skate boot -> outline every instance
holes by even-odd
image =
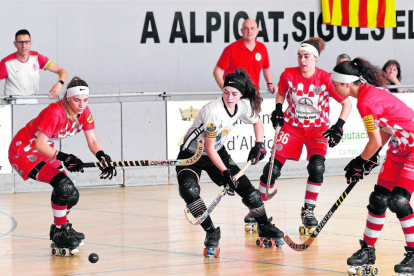
[[[70,222],[69,224],[69,220],[67,220],[68,223],[75,238],[78,240],[79,244],[80,247],[84,245],[84,244],[83,240],[85,239],[85,235],[82,233],[76,231],[72,228],[72,224]]]
[[[414,248],[412,247],[405,246],[405,249],[407,253],[403,254],[405,255],[405,257],[401,262],[400,264],[395,265],[394,270],[397,273],[399,273],[398,276],[410,276],[414,275]]]
[[[220,233],[221,235],[220,228],[221,227],[216,227],[213,232],[206,232],[206,237],[204,243],[205,247],[203,255],[211,259],[216,258],[218,258],[220,253],[220,248],[218,247],[220,238],[221,238]]]
[[[82,233],[76,231],[72,228],[72,224],[70,222],[69,224],[69,220],[66,222],[68,222],[71,230],[74,236],[78,241],[79,243],[79,247],[83,246],[84,244],[83,240],[85,239],[85,235]],[[50,230],[50,240],[52,240],[54,235],[54,232],[56,228],[56,225],[54,224],[52,224]]]
[[[260,247],[265,247],[272,248],[276,246],[276,247],[280,247],[285,243],[283,239],[284,235],[284,233],[280,230],[273,224],[271,223],[272,219],[271,217],[265,224],[258,224],[258,233],[259,237],[256,241],[256,245]]]
[[[72,230],[68,222],[67,224],[62,225],[60,229],[53,225],[51,226],[50,234],[54,233],[53,234],[51,247],[52,249],[52,255],[71,256],[73,256],[79,252],[78,248],[79,244],[78,240],[73,236]]]
[[[245,231],[251,234],[254,232],[257,232],[257,223],[254,217],[252,217],[250,212],[245,216],[244,221],[246,223],[245,227]]]
[[[375,248],[368,246],[366,241],[360,240],[361,249],[356,252],[347,260],[347,264],[351,266],[347,272],[349,276],[353,276],[378,275],[378,268],[374,266],[376,258],[375,253]]]
[[[308,236],[313,233],[316,228],[318,224],[318,222],[315,217],[314,214],[314,208],[317,207],[313,204],[311,204],[305,203],[304,207],[302,207],[301,215],[303,226],[300,226],[299,229],[300,234]]]

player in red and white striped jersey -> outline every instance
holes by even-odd
[[[333,148],[340,140],[343,132],[342,128],[351,110],[351,104],[349,99],[342,99],[334,90],[329,73],[316,67],[316,63],[321,52],[324,48],[324,41],[320,38],[311,38],[301,43],[298,52],[298,67],[288,68],[281,74],[279,82],[279,91],[276,96],[276,109],[272,114],[272,122],[274,127],[281,126],[277,141],[276,152],[270,184],[272,189],[276,179],[281,175],[281,169],[287,159],[298,161],[304,145],[306,144],[308,164],[307,168],[309,175],[307,183],[303,207],[301,213],[302,221],[306,228],[312,229],[319,224],[314,215],[314,210],[322,183],[325,167],[324,163],[328,145]],[[342,111],[337,123],[329,129],[329,100],[330,96],[342,105]],[[260,190],[264,200],[270,165],[270,161],[264,168],[260,181]],[[286,98],[289,104],[285,112],[282,111],[282,105]]]
[[[374,246],[380,234],[385,221],[385,215],[388,208],[397,215],[404,233],[406,242],[406,258],[399,264],[395,266],[395,273],[414,273],[414,215],[410,202],[411,196],[414,191],[414,111],[403,102],[384,88],[387,81],[381,70],[361,58],[356,59],[338,64],[332,74],[332,80],[336,91],[344,98],[351,96],[358,99],[357,107],[368,133],[369,140],[363,152],[345,167],[347,182],[357,182],[379,164],[379,151],[389,140],[389,147],[385,161],[380,171],[377,184],[369,197],[368,216],[363,239],[361,243],[361,249],[348,259],[348,264],[352,266],[362,266],[367,264],[371,265],[375,263],[375,251]]]
[[[58,97],[65,81],[67,77],[67,72],[51,61],[46,57],[34,51],[30,50],[32,43],[30,33],[26,30],[20,30],[16,33],[14,44],[18,51],[4,58],[0,63],[0,80],[6,78],[4,94],[8,96],[25,96],[38,94],[39,88],[39,70],[49,70],[59,75],[59,81],[50,89],[49,97],[54,98]],[[33,101],[29,103],[35,103],[38,101]],[[21,103],[25,103],[23,100]]]

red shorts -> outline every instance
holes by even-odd
[[[53,158],[49,157],[43,155],[38,152],[31,152],[27,155],[17,155],[11,147],[9,149],[9,161],[14,170],[22,177],[25,181],[29,179],[27,176],[34,167],[42,161],[45,162],[53,167],[57,168],[61,166],[61,162]]]
[[[328,130],[328,126],[303,128],[295,127],[285,122],[284,126],[280,130],[278,137],[276,149],[276,153],[275,158],[279,160],[284,158],[278,159],[278,156],[284,157],[286,159],[290,159],[298,161],[301,155],[302,151],[303,145],[306,145],[307,151],[307,160],[309,160],[311,156],[317,154],[321,155],[325,157],[327,151],[328,145],[327,138],[323,138],[323,133]]]
[[[402,152],[394,153],[392,152],[396,149],[390,145],[390,147],[387,152],[385,160],[381,168],[377,184],[386,188],[391,191],[396,186],[402,187],[408,190],[411,195],[414,191],[414,149],[410,148]]]

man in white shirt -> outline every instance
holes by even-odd
[[[39,89],[39,70],[42,69],[51,71],[59,75],[59,80],[52,88],[49,93],[49,98],[57,98],[67,78],[67,73],[64,69],[53,63],[46,57],[36,52],[30,50],[32,43],[30,33],[26,30],[23,29],[18,31],[15,36],[14,44],[18,51],[0,60],[0,79],[6,79],[4,93],[7,96],[26,96],[38,94]],[[25,100],[21,99],[16,101],[16,103],[37,103],[37,100],[33,99]]]

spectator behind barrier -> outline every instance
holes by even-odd
[[[337,56],[337,58],[336,65],[344,61],[349,61],[351,60],[350,56],[344,53]]]
[[[56,98],[59,96],[61,89],[67,77],[67,72],[54,63],[46,57],[36,52],[30,50],[32,43],[29,31],[24,29],[18,31],[15,35],[14,45],[17,49],[17,51],[0,61],[0,80],[5,79],[4,94],[7,96],[28,96],[37,94],[39,90],[39,73],[40,69],[52,71],[60,76],[57,82],[50,91],[49,97]],[[37,99],[19,99],[15,101],[18,104],[37,104]]]
[[[395,60],[388,60],[384,65],[382,69],[385,73],[386,77],[389,82],[387,85],[400,85],[401,77],[401,71],[400,64]],[[406,91],[402,88],[392,88],[394,89],[390,89],[390,92],[396,93],[397,92],[402,93]]]

